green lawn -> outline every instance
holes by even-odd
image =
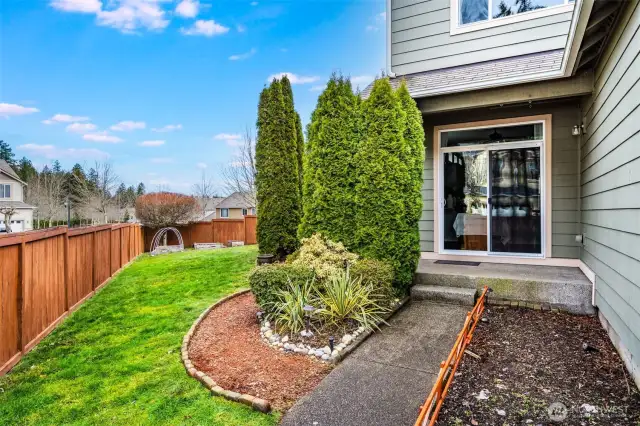
[[[150,257],[146,255],[127,268],[38,345],[5,377],[0,378],[0,425],[33,424],[124,425],[131,426],[145,424],[162,425],[274,425],[278,420],[278,415],[262,415],[240,404],[213,397],[196,381],[186,374],[180,359],[180,348],[183,336],[201,312],[218,299],[247,285],[246,276],[254,263],[257,249],[252,246],[214,251],[193,251]]]

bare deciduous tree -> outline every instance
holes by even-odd
[[[255,145],[251,130],[247,128],[241,145],[233,161],[222,170],[226,188],[229,193],[237,192],[241,194],[248,205],[256,206],[256,196],[255,179],[256,175],[255,156]]]
[[[42,172],[33,177],[28,184],[29,189],[28,196],[26,201],[36,207],[39,219],[44,219],[48,221],[50,226],[52,226],[53,217],[60,213],[62,209],[62,200],[64,195],[65,177],[63,173],[54,172],[45,167]]]
[[[0,207],[0,215],[3,215],[4,219],[5,226],[5,230],[8,234],[12,232],[11,225],[10,226],[12,216],[16,214],[16,208],[12,206],[7,206],[3,207]]]
[[[108,215],[114,203],[114,197],[112,196],[119,183],[119,179],[114,171],[111,163],[105,162],[96,162],[93,168],[90,170],[88,179],[84,180],[77,179],[78,191],[80,195],[79,201],[87,210],[100,214],[103,218],[104,223],[108,223]]]
[[[193,185],[193,195],[197,198],[200,209],[203,216],[206,214],[206,210],[208,205],[212,198],[216,197],[216,194],[214,182],[212,179],[208,179],[204,170],[203,170],[200,182]]]
[[[154,228],[158,228],[168,226],[174,226],[189,223],[193,218],[194,213],[197,211],[198,207],[197,201],[194,197],[182,194],[167,192],[145,194],[137,198],[135,208],[137,218],[145,225]]]

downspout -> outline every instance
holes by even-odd
[[[392,17],[391,15],[392,11],[391,0],[386,0],[386,13],[385,17],[386,31],[386,75],[393,78],[397,76],[393,73],[391,59],[392,55],[391,50],[391,23]]]
[[[591,274],[586,274],[584,270],[583,271],[592,283],[591,305],[596,308],[595,296],[596,292],[596,278],[589,267],[582,261],[582,253],[584,245],[584,231],[582,219],[582,195],[581,197],[582,187],[581,183],[582,179],[582,164],[581,157],[584,136],[586,131],[585,121],[585,117],[583,113],[583,100],[580,103],[580,120],[579,124],[580,128],[580,134],[578,137],[578,182],[577,188],[578,204],[577,209],[580,232],[575,238],[581,243],[580,250],[580,265],[588,269]]]

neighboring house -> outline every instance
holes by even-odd
[[[216,218],[223,219],[239,219],[249,215],[255,215],[256,212],[254,203],[249,202],[248,197],[239,192],[234,192],[216,205]]]
[[[208,200],[204,208],[204,211],[202,215],[199,219],[201,221],[210,221],[216,218],[216,207],[225,197],[214,197]]]
[[[387,72],[394,86],[405,80],[423,115],[426,138],[423,195],[424,206],[420,229],[422,261],[453,260],[580,268],[593,284],[593,304],[636,381],[640,386],[640,55],[640,8],[637,1],[569,0],[503,0],[387,0]],[[480,179],[468,175],[470,169],[487,171]],[[518,14],[521,5],[538,6]],[[478,190],[471,194],[469,180]]]
[[[23,202],[24,192],[24,188],[27,184],[23,182],[7,162],[0,159],[0,208],[15,208],[15,213],[11,218],[10,228],[12,232],[19,232],[33,229],[33,209],[36,208]],[[6,232],[5,216],[0,213],[0,232]]]

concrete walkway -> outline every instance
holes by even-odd
[[[440,363],[445,360],[455,341],[456,337],[463,325],[466,314],[470,308],[462,306],[413,301],[391,319],[390,324],[369,338],[330,373],[312,393],[299,400],[283,418],[282,426],[372,426],[390,426],[413,425],[417,417],[420,405],[424,402],[438,374]]]

